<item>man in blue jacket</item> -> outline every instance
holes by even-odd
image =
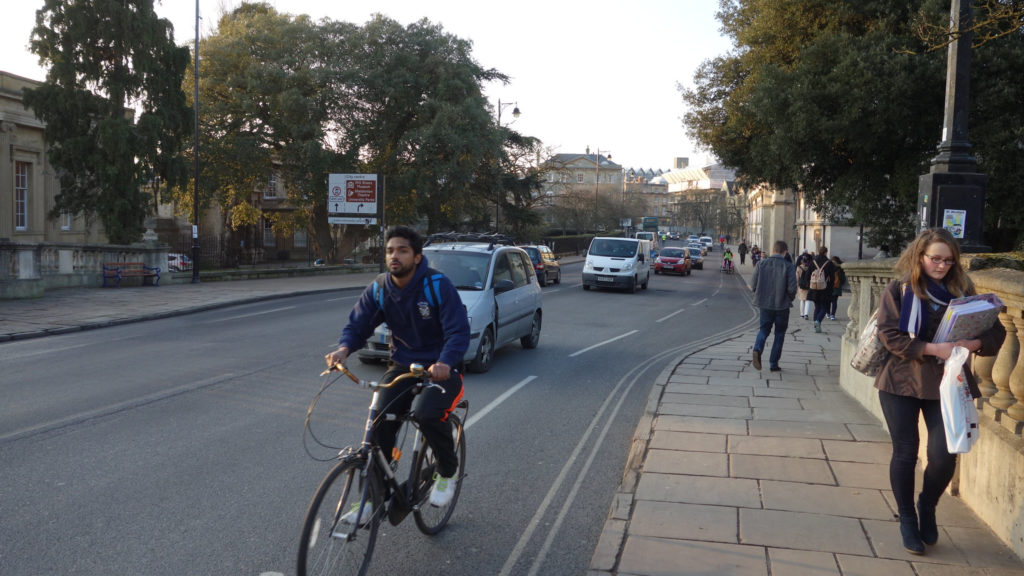
[[[788,328],[790,310],[797,291],[797,279],[793,262],[787,261],[788,247],[784,241],[775,241],[772,256],[761,261],[755,266],[751,282],[751,288],[755,295],[755,304],[760,310],[760,328],[753,347],[753,367],[758,370],[762,370],[761,355],[767,339],[774,327],[775,333],[770,356],[770,371],[781,371],[779,364],[781,356],[785,333]]]
[[[458,462],[448,416],[462,398],[462,376],[455,368],[459,366],[470,342],[470,331],[466,310],[452,282],[445,276],[430,268],[422,251],[424,240],[413,228],[398,225],[388,230],[386,237],[386,257],[389,270],[366,289],[350,314],[348,323],[342,331],[337,350],[325,355],[328,367],[345,362],[351,351],[361,349],[380,323],[386,321],[391,331],[390,362],[381,382],[387,383],[409,370],[409,364],[418,363],[427,366],[433,382],[444,388],[443,392],[434,388],[426,389],[417,396],[414,411],[421,430],[437,458],[437,473],[429,501],[436,506],[446,506],[452,497],[456,483],[448,481],[457,471]],[[408,392],[414,383],[407,380],[394,387],[381,390],[377,401],[385,413],[400,414],[408,410],[414,398]],[[386,455],[391,455],[400,423],[381,418],[374,431],[376,441]],[[348,513],[342,520],[353,524],[356,514]]]

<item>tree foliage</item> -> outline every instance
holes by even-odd
[[[179,153],[182,142],[191,134],[190,112],[180,88],[189,59],[188,49],[175,46],[171,24],[154,13],[152,0],[125,0],[119,3],[97,0],[47,0],[38,12],[29,47],[49,69],[45,83],[37,89],[25,89],[25,103],[46,126],[45,135],[50,162],[60,173],[61,188],[51,218],[62,212],[98,216],[111,243],[125,244],[139,239],[149,208],[149,198],[142,186],[158,177],[173,186],[187,178],[187,168]]]
[[[803,0],[722,0],[718,17],[736,47],[731,53],[703,63],[696,74],[694,90],[679,89],[691,110],[683,121],[690,135],[739,172],[742,184],[766,183],[775,187],[800,189],[815,210],[834,222],[854,222],[869,225],[868,241],[874,245],[900,246],[913,234],[919,176],[927,172],[941,135],[945,73],[945,55],[930,51],[911,25],[920,14],[949,14],[948,2],[929,0],[910,2]],[[1019,86],[1021,34],[991,41],[977,51],[972,76],[972,119],[981,171],[991,174],[992,180],[1019,181],[1020,165],[1013,165],[1012,142],[1022,142]],[[997,118],[1005,129],[997,136],[984,125]],[[1014,192],[993,189],[989,202]],[[986,213],[989,225],[1006,225],[1006,220],[993,224],[994,210]],[[1005,115],[996,117],[985,112],[995,106]],[[1009,110],[1016,96],[1017,110]]]

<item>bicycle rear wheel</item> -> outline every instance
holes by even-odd
[[[297,576],[364,575],[370,563],[384,506],[380,496],[381,490],[375,481],[367,482],[363,472],[366,468],[366,460],[361,457],[342,461],[331,470],[320,484],[311,502],[304,521],[299,544],[297,567]],[[372,504],[372,515],[362,517],[358,525],[342,522],[341,518],[363,500],[364,486],[367,486],[365,506]]]
[[[461,491],[462,482],[465,475],[465,457],[466,453],[465,436],[461,419],[455,414],[449,415],[455,437],[455,449],[458,460],[458,469],[452,481],[455,482],[454,494],[448,505],[441,507],[434,506],[429,501],[430,492],[433,482],[433,477],[436,470],[436,460],[432,451],[425,441],[421,439],[422,445],[413,468],[417,471],[418,484],[415,488],[414,495],[419,499],[414,509],[414,518],[418,527],[423,534],[434,535],[441,531],[449,520],[453,512]]]

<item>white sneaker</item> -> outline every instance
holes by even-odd
[[[454,495],[456,484],[452,478],[446,478],[436,474],[434,476],[434,482],[429,499],[430,504],[436,507],[443,507],[448,505],[451,501]]]
[[[353,504],[349,511],[341,517],[341,522],[350,525],[355,525],[358,517],[361,521],[360,526],[364,526],[368,525],[373,513],[373,507],[372,502],[367,502],[364,507],[361,518],[359,518],[359,503]]]

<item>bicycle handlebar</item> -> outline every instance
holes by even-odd
[[[410,378],[414,378],[421,381],[430,376],[426,369],[423,365],[416,363],[410,365],[409,372],[400,375],[390,382],[386,383],[364,380],[355,375],[342,363],[337,363],[321,373],[321,377],[336,371],[340,372],[349,378],[356,384],[363,388],[384,389],[392,387],[401,381]],[[436,383],[428,382],[423,388],[437,388],[443,393],[445,392],[444,388]]]

